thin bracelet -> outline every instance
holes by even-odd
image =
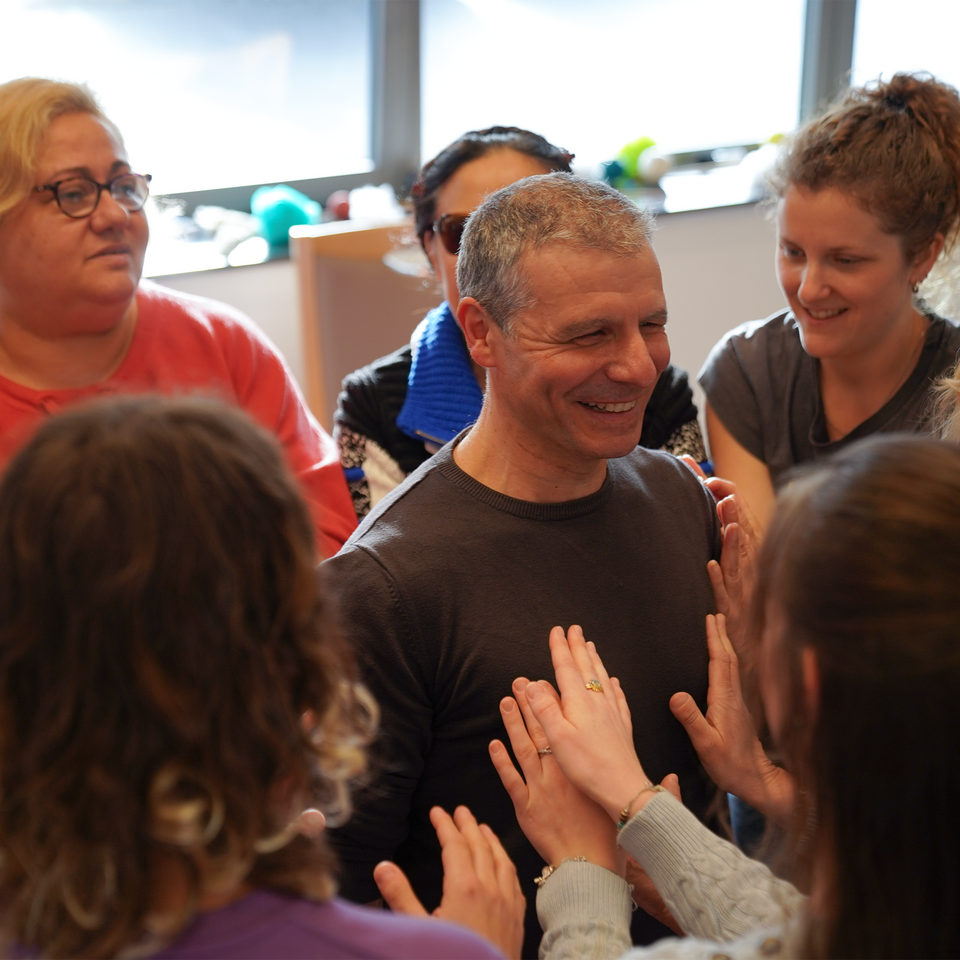
[[[617,828],[618,832],[629,822],[630,816],[629,814],[630,808],[636,800],[646,792],[655,792],[653,793],[665,792],[665,788],[660,785],[655,785],[648,780],[644,787],[634,795],[620,812]]]
[[[583,854],[571,857],[565,858],[555,865],[544,866],[541,877],[534,877],[534,882],[538,887],[542,886],[549,877],[565,862],[586,862],[586,858]]]

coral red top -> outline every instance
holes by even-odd
[[[145,281],[137,291],[138,312],[136,329],[129,350],[119,368],[107,379],[80,389],[32,390],[0,376],[0,464],[5,465],[32,434],[43,417],[85,399],[116,394],[142,393],[213,396],[239,407],[276,436],[285,451],[288,465],[298,478],[313,518],[320,552],[327,558],[337,552],[357,524],[335,443],[311,415],[283,359],[259,328],[241,312],[216,301],[181,294]]]

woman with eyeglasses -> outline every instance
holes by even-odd
[[[335,417],[335,431],[358,517],[362,518],[382,497],[479,416],[485,385],[483,370],[472,362],[453,311],[460,299],[455,275],[460,239],[466,219],[487,195],[524,177],[569,170],[573,155],[528,130],[498,126],[466,133],[425,165],[411,191],[417,235],[443,291],[445,302],[430,312],[414,332],[410,343],[345,378]],[[671,366],[664,372],[646,408],[640,444],[692,456],[699,462],[706,458],[686,373]]]
[[[116,393],[212,394],[241,407],[279,438],[311,508],[321,551],[327,557],[336,552],[357,523],[332,440],[313,419],[278,352],[248,318],[221,303],[186,296],[140,281],[149,228],[143,208],[151,179],[132,170],[121,136],[87,87],[35,78],[24,78],[0,85],[0,467],[12,456],[46,415],[93,396]]]

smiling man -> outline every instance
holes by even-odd
[[[357,797],[355,815],[333,838],[344,867],[344,894],[365,902],[378,897],[371,870],[384,857],[400,863],[429,910],[438,904],[441,890],[440,850],[428,818],[430,806],[466,804],[498,833],[515,861],[530,904],[543,862],[525,840],[487,753],[489,740],[504,736],[497,706],[515,678],[552,676],[547,636],[555,624],[580,623],[622,685],[632,706],[638,753],[653,778],[677,772],[686,804],[702,814],[710,793],[695,754],[667,702],[680,689],[704,703],[707,677],[704,616],[714,608],[705,565],[720,552],[713,500],[691,473],[671,455],[637,447],[645,405],[669,359],[664,295],[647,215],[613,189],[561,173],[530,177],[492,194],[468,221],[456,273],[462,297],[456,312],[473,359],[487,371],[487,389],[480,418],[380,503],[325,570],[339,595],[342,626],[360,658],[362,673],[384,712],[372,786]],[[633,932],[636,942],[650,942],[666,930],[639,910]],[[540,930],[530,905],[524,956],[535,956]]]

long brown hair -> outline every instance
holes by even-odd
[[[332,894],[332,855],[324,843],[299,837],[279,849],[276,839],[297,812],[312,803],[341,816],[347,806],[346,781],[361,771],[373,720],[364,697],[356,692],[352,662],[337,635],[317,572],[312,524],[274,441],[239,412],[209,401],[140,398],[114,399],[50,419],[11,463],[0,487],[0,896],[6,928],[18,942],[47,956],[113,956],[159,931],[171,935],[189,918],[198,897],[213,885],[267,886],[322,899]],[[151,869],[159,857],[173,860],[192,892],[192,903],[174,916],[157,916]]]
[[[953,957],[960,954],[960,818],[956,812],[960,789],[960,446],[916,437],[876,438],[857,443],[785,490],[761,552],[757,604],[767,618],[775,608],[784,626],[776,642],[787,726],[778,743],[801,788],[794,841],[817,822],[812,842],[819,856],[827,851],[830,917],[810,929],[804,955],[830,957]],[[805,706],[799,678],[801,650],[814,650],[820,673],[819,703],[814,717]]]

